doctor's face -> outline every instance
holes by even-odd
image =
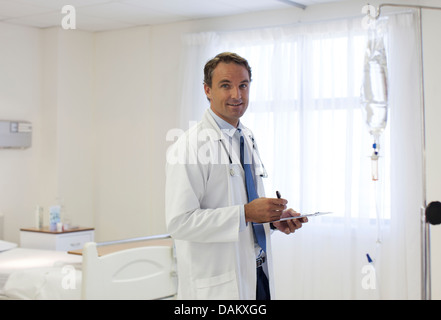
[[[245,112],[248,106],[250,80],[248,70],[243,66],[232,62],[228,63],[220,62],[213,71],[212,82],[211,88],[206,84],[204,84],[205,93],[211,104],[211,108],[215,114],[235,127],[237,127],[240,118]]]

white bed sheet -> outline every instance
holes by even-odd
[[[81,295],[81,270],[82,256],[67,254],[66,252],[34,249],[19,248],[15,248],[7,251],[0,252],[0,292],[2,298],[15,299],[80,299]]]

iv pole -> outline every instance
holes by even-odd
[[[440,224],[439,217],[441,214],[441,206],[440,202],[432,202],[427,207],[426,172],[426,146],[425,123],[425,97],[424,74],[423,42],[422,21],[422,9],[441,10],[441,7],[414,5],[384,3],[379,5],[374,16],[368,8],[367,13],[369,17],[376,20],[380,17],[382,7],[400,7],[418,9],[420,41],[421,84],[420,82],[421,96],[421,105],[422,145],[423,149],[422,156],[422,189],[423,203],[421,207],[421,268],[422,272],[421,283],[421,298],[424,300],[431,300],[431,263],[430,240],[430,224]]]

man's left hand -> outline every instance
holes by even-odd
[[[287,221],[274,222],[273,224],[277,229],[286,234],[294,233],[296,230],[302,227],[302,224],[308,222],[307,216],[302,218],[298,219],[285,220]],[[293,216],[300,216],[300,213],[298,213],[294,210],[292,209],[288,209],[284,211],[280,217],[280,219]]]

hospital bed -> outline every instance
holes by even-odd
[[[57,251],[30,249],[14,247],[0,252],[0,299],[150,299],[173,299],[176,294],[177,286],[172,239],[167,235],[156,236],[122,240],[103,243],[88,242],[82,249],[68,253]]]

